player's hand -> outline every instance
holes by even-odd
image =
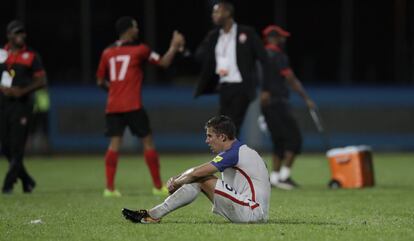
[[[260,102],[262,106],[266,106],[270,104],[271,96],[270,92],[268,91],[262,91],[260,95]]]
[[[314,103],[312,99],[308,98],[305,99],[306,105],[307,105],[309,109],[316,109],[317,107],[315,103]]]
[[[175,177],[172,177],[168,180],[166,184],[167,186],[167,188],[169,192],[169,194],[173,194],[178,188],[175,182],[175,181],[178,176],[173,176]]]
[[[18,98],[24,95],[24,90],[19,87],[2,87],[4,86],[0,87],[0,91],[5,95],[10,97],[14,97]]]
[[[179,32],[177,30],[173,32],[173,36],[171,42],[171,47],[172,47],[180,52],[184,51],[185,44],[185,40],[184,35]]]

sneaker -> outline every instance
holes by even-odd
[[[125,219],[129,220],[134,223],[140,223],[144,224],[159,223],[160,221],[160,219],[155,219],[149,216],[148,211],[146,210],[142,210],[136,211],[123,208],[122,211],[122,213],[125,218]]]
[[[158,189],[154,187],[152,190],[153,195],[158,196],[168,196],[169,194],[168,190],[166,186],[163,186],[159,189]]]
[[[36,182],[32,179],[31,179],[28,181],[23,183],[23,192],[26,193],[31,193],[33,191],[36,186]]]
[[[292,179],[290,178],[287,179],[282,181],[283,180],[280,180],[276,183],[272,183],[272,186],[285,190],[291,190],[300,186]]]
[[[103,193],[103,196],[106,197],[120,197],[122,196],[120,192],[118,190],[114,190],[112,191],[108,189],[105,189]]]
[[[8,195],[13,193],[13,189],[12,188],[10,189],[2,189],[2,194],[4,194]]]

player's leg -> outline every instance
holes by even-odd
[[[107,150],[105,156],[105,169],[106,183],[106,187],[103,194],[106,197],[117,197],[121,196],[120,192],[115,188],[115,179],[119,157],[119,150],[122,143],[122,138],[125,127],[125,123],[123,114],[106,114],[106,131],[105,135],[110,138],[110,142]]]
[[[267,219],[260,204],[252,200],[251,194],[249,192],[248,194],[238,193],[235,188],[230,185],[226,183],[222,180],[218,179],[214,188],[213,208],[212,212],[227,218],[229,221],[238,223],[257,222],[261,222]]]
[[[24,153],[28,135],[28,128],[31,114],[31,110],[30,106],[22,105],[16,105],[13,110],[13,112],[11,115],[11,121],[9,125],[10,131],[9,129],[8,141],[5,152],[8,157],[10,165],[9,170],[6,176],[4,184],[3,191],[7,191],[8,187],[12,187],[17,178],[21,179],[23,186],[23,191],[29,194],[33,190],[35,186],[35,182],[32,177],[30,177],[25,168],[23,163]]]
[[[288,105],[286,105],[285,108],[281,114],[284,124],[285,128],[283,129],[284,133],[284,163],[281,169],[280,174],[280,181],[283,185],[287,186],[291,189],[299,186],[297,184],[291,177],[291,170],[295,160],[296,155],[300,153],[302,144],[302,138],[299,127]]]
[[[284,159],[284,151],[283,128],[284,130],[283,122],[279,114],[280,104],[276,102],[268,106],[262,107],[262,112],[265,118],[266,123],[271,137],[273,149],[272,162],[272,170],[270,174],[270,181],[273,186],[277,186],[280,178],[280,172]]]
[[[243,121],[251,100],[250,96],[241,89],[241,86],[233,86],[232,84],[221,87],[223,88],[220,90],[220,107],[219,114],[229,116],[233,121],[236,127],[237,132],[237,136],[239,135],[240,131]]]
[[[151,131],[149,119],[145,109],[142,109],[128,113],[128,125],[132,133],[137,136],[141,138],[143,145],[144,158],[147,165],[149,169],[154,186],[153,193],[157,195],[167,195],[168,191],[163,187],[161,178],[160,173],[160,165],[159,156],[156,150],[153,138]]]
[[[154,223],[159,222],[161,218],[171,212],[189,204],[195,200],[201,191],[213,202],[214,198],[214,191],[217,180],[217,177],[213,176],[209,176],[198,182],[184,185],[173,193],[160,204],[147,211],[145,210],[135,211],[127,209],[123,209],[122,213],[126,219],[130,220],[137,223]]]

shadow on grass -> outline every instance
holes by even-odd
[[[338,223],[331,222],[315,221],[311,221],[289,220],[283,220],[271,219],[267,221],[269,222],[263,223],[247,223],[249,225],[262,225],[271,224],[292,225],[317,225],[326,226],[341,225]],[[225,220],[219,220],[221,221],[213,220],[208,220],[210,221],[202,220],[198,221],[190,220],[192,221],[186,220],[180,220],[178,221],[162,221],[161,224],[202,224],[221,225],[225,224],[232,225],[246,225],[246,223],[233,223]]]

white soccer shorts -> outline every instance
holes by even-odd
[[[216,183],[214,194],[214,202],[212,211],[226,218],[232,222],[238,223],[259,222],[264,222],[264,213],[262,209],[259,204],[251,200],[249,196],[241,194],[236,192],[235,189],[223,181],[218,179]]]

